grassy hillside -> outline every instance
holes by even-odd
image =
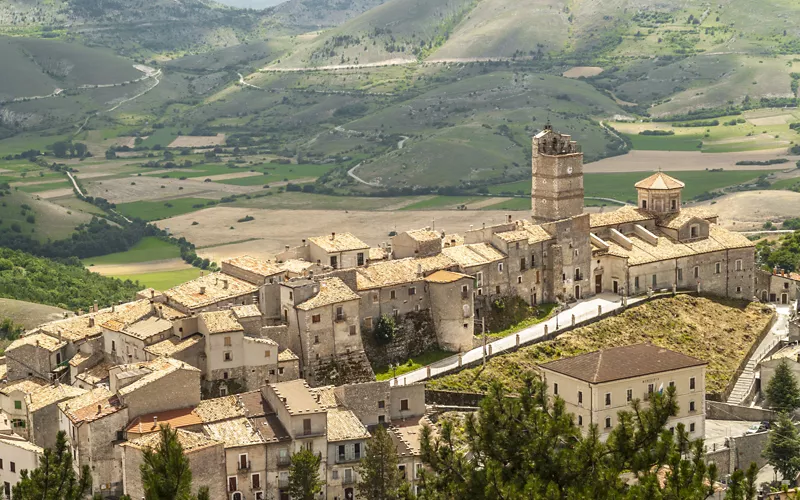
[[[31,329],[43,323],[56,320],[63,318],[67,310],[57,307],[22,301],[12,299],[0,298],[0,320],[4,318],[9,318],[16,323],[22,325],[26,329]]]
[[[465,370],[427,383],[430,388],[472,392],[484,392],[493,381],[499,381],[512,391],[519,390],[525,373],[548,361],[610,347],[647,342],[708,361],[706,380],[708,394],[720,393],[725,388],[744,357],[757,337],[770,321],[774,311],[762,304],[686,296],[658,300],[626,311],[619,315],[562,335],[555,339],[523,348],[516,352],[492,358],[485,367]]]
[[[387,1],[388,0],[291,0],[280,2],[276,0],[224,0],[223,3],[240,7],[259,8],[263,5],[268,4],[276,5],[271,10],[270,17],[279,23],[301,29],[311,30],[340,25],[353,18]]]

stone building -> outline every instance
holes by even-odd
[[[182,447],[188,460],[193,479],[192,484],[194,495],[200,487],[208,486],[210,499],[222,499],[229,498],[225,489],[225,457],[224,444],[202,434],[178,429],[177,434],[178,441]],[[144,498],[144,490],[141,480],[140,467],[144,462],[144,450],[156,448],[162,439],[159,432],[153,432],[123,443],[119,446],[121,457],[123,485],[121,490],[132,498]]]
[[[350,500],[356,498],[356,486],[359,480],[359,463],[366,451],[367,441],[371,436],[364,424],[348,409],[335,407],[327,409],[327,436],[328,446],[327,455],[328,459],[326,485],[327,498],[334,500]]]
[[[0,429],[0,462],[3,466],[0,469],[0,483],[3,489],[0,495],[4,498],[11,499],[11,493],[12,487],[18,483],[20,479],[20,475],[23,470],[32,471],[38,467],[44,452],[43,448],[31,443],[20,436],[12,433],[6,429]]]
[[[404,231],[392,237],[391,242],[392,251],[394,259],[399,259],[412,257],[416,258],[434,256],[441,253],[443,246],[443,233],[434,230],[430,228],[423,229]]]
[[[65,361],[67,342],[43,333],[37,333],[24,336],[12,342],[5,351],[7,370],[7,376],[10,381],[30,377],[36,377],[46,380],[50,380],[55,378],[60,365]]]
[[[576,142],[571,140],[571,136],[554,132],[548,122],[543,131],[536,135],[532,141],[532,189],[531,194],[533,219],[537,222],[551,222],[564,220],[582,215],[584,206],[583,167],[583,154]]]
[[[338,233],[333,232],[328,236],[322,236],[309,238],[309,256],[307,260],[334,269],[358,267],[364,266],[367,262],[370,247],[365,243],[350,233]]]
[[[763,302],[770,302],[785,305],[790,304],[800,299],[800,274],[783,270],[775,269],[771,272],[758,269],[755,275],[755,289],[754,296]]]
[[[665,390],[671,386],[675,386],[679,413],[668,420],[667,427],[672,429],[679,423],[683,423],[691,438],[703,438],[705,434],[705,378],[706,362],[686,355],[648,344],[640,344],[607,349],[545,363],[539,366],[547,386],[549,396],[563,399],[569,412],[574,415],[577,426],[585,433],[594,425],[598,427],[601,439],[605,440],[618,423],[618,412],[628,410],[632,401],[637,399],[647,404],[651,394]]]

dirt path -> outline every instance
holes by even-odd
[[[466,205],[469,210],[477,210],[486,207],[502,203],[510,200],[514,198],[508,197],[488,197],[488,198],[473,203],[469,203]]]
[[[768,221],[776,223],[783,220],[800,216],[800,193],[776,190],[766,190],[762,191],[751,191],[731,194],[706,202],[698,204],[708,207],[720,215],[720,224],[727,229],[744,232],[749,231],[756,231],[762,228],[763,224]]]

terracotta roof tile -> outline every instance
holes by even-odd
[[[505,259],[505,255],[494,247],[487,243],[478,243],[446,248],[442,251],[444,255],[450,258],[464,268],[492,263]]]
[[[200,402],[195,409],[195,413],[201,418],[204,423],[209,423],[221,420],[245,416],[244,407],[239,400],[236,395],[222,397],[204,400]]]
[[[35,346],[47,350],[51,352],[55,352],[66,346],[66,342],[57,340],[59,339],[43,333],[35,333],[23,336],[13,342],[6,348],[6,352],[14,350],[24,346]]]
[[[654,219],[654,216],[646,211],[637,208],[633,206],[628,205],[608,212],[590,214],[590,224],[591,228],[595,228],[629,223],[642,222]]]
[[[227,448],[254,445],[261,444],[265,442],[257,430],[247,418],[243,417],[230,419],[206,424],[203,427],[206,434],[211,438],[223,442]]]
[[[177,429],[177,438],[185,453],[189,453],[209,447],[220,445],[223,443],[214,440],[200,433],[186,431],[181,429]],[[154,432],[126,442],[121,446],[130,446],[141,450],[155,448],[161,441],[161,433]]]
[[[327,441],[334,442],[361,439],[368,439],[370,435],[366,428],[352,411],[345,409],[340,409],[329,409],[327,412]]]
[[[190,336],[183,339],[173,336],[167,339],[152,345],[145,347],[145,351],[153,355],[170,357],[177,353],[181,352],[195,345],[204,339],[203,335],[198,333]]]
[[[317,295],[302,303],[296,306],[300,310],[306,311],[330,305],[356,300],[360,300],[360,296],[353,291],[339,278],[333,278],[322,279],[319,283],[319,291]]]
[[[635,186],[638,189],[661,190],[667,190],[680,189],[685,187],[684,183],[662,172],[658,172],[636,183]]]
[[[314,264],[310,262],[302,260],[296,259],[291,259],[279,264],[280,268],[284,271],[294,274],[302,275],[307,269],[312,268]]]
[[[237,319],[248,318],[261,317],[261,312],[255,304],[248,304],[250,305],[235,306],[230,309],[234,314]]]
[[[472,277],[464,274],[447,271],[441,270],[443,271],[438,271],[425,278],[426,281],[430,283],[436,283],[440,284],[451,283],[464,279],[472,279]]]
[[[160,357],[145,364],[136,364],[136,366],[142,367],[150,372],[129,385],[122,388],[117,391],[120,396],[124,397],[152,383],[178,371],[189,371],[200,372],[200,370],[186,363],[170,358],[164,357]]]
[[[423,229],[411,230],[405,232],[414,240],[420,242],[424,242],[440,240],[442,239],[442,233],[425,228]]]
[[[20,391],[27,394],[30,394],[49,384],[47,381],[41,379],[29,377],[0,384],[0,393],[7,395],[15,391]]]
[[[168,425],[174,429],[193,426],[202,424],[203,421],[193,408],[185,408],[181,409],[175,409],[167,411],[148,414],[137,417],[129,423],[125,430],[132,433],[139,434],[144,434],[158,431],[161,425]]]
[[[273,443],[285,441],[291,441],[291,437],[286,430],[275,413],[262,416],[254,417],[249,419],[252,425],[258,431],[265,443]]]
[[[331,253],[348,251],[363,250],[370,249],[368,245],[350,233],[336,233],[331,235],[312,237],[308,240],[315,244],[327,252]]]
[[[27,404],[29,412],[34,412],[47,406],[83,395],[87,391],[78,387],[71,386],[63,384],[57,385],[47,385],[27,395]]]
[[[444,269],[454,268],[457,264],[454,260],[443,254],[435,256],[415,259],[411,258],[379,262],[356,270],[357,286],[359,291],[398,285],[422,280],[424,278],[417,274],[420,267],[423,275]]]
[[[692,367],[703,366],[706,362],[671,350],[649,344],[638,344],[607,349],[558,360],[543,364],[541,368],[572,377],[589,383],[601,383],[638,377]]]
[[[174,287],[164,292],[168,299],[189,309],[195,309],[221,302],[245,295],[252,294],[259,290],[256,286],[234,277],[220,273],[212,273]]]
[[[210,334],[227,333],[231,332],[242,331],[243,327],[236,319],[232,311],[228,310],[223,311],[205,312],[198,315],[199,319],[205,324]]]
[[[234,258],[221,261],[223,264],[227,264],[263,277],[273,276],[282,273],[280,266],[275,263],[253,257],[249,255],[245,255]]]
[[[665,227],[676,230],[680,229],[691,220],[697,218],[705,220],[716,218],[718,216],[709,210],[702,207],[690,207],[679,210],[680,211],[659,219],[657,221],[658,226]]]
[[[278,383],[269,385],[278,397],[280,398],[290,415],[297,415],[317,413],[321,413],[325,410],[318,402],[305,380],[299,379],[291,381]]]
[[[65,402],[59,403],[59,407],[73,423],[77,424],[85,422],[91,422],[120,411],[123,407],[118,397],[114,395],[107,389],[101,387],[92,390],[76,398]]]

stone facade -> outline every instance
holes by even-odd
[[[532,211],[534,220],[538,222],[549,222],[566,219],[582,214],[584,206],[583,167],[583,154],[575,141],[571,141],[571,136],[554,132],[548,123],[544,130],[534,137],[532,143]]]
[[[774,269],[772,272],[761,270],[756,271],[754,296],[763,302],[771,302],[786,305],[794,302],[800,298],[800,274],[788,272],[782,270]]]

